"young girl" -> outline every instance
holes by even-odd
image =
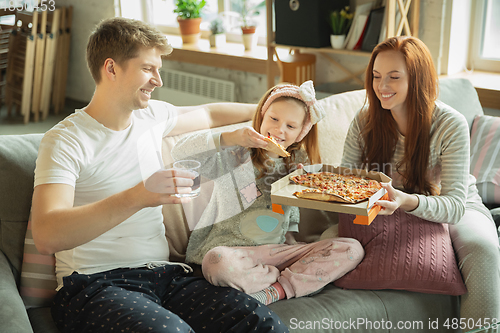
[[[498,237],[493,220],[478,194],[474,177],[469,174],[469,131],[467,122],[462,115],[447,105],[437,100],[438,80],[429,50],[420,40],[410,37],[393,37],[378,45],[373,52],[366,73],[365,86],[369,104],[358,113],[351,124],[345,143],[342,166],[382,171],[392,176],[394,188],[388,184],[382,184],[389,194],[389,199],[377,202],[383,209],[379,214],[391,215],[398,207],[420,218],[438,223],[450,223],[450,234],[468,292],[461,298],[461,315],[469,324],[471,319],[478,327],[500,317],[500,251]]]
[[[190,237],[186,255],[186,262],[201,264],[204,276],[212,285],[229,286],[250,294],[267,305],[280,299],[304,296],[319,290],[327,284],[339,278],[357,266],[364,256],[363,248],[357,240],[345,238],[330,239],[310,244],[297,244],[293,234],[298,231],[299,211],[297,207],[273,207],[270,196],[271,184],[295,169],[298,163],[320,163],[316,123],[326,115],[316,98],[312,81],[307,81],[299,87],[287,84],[279,85],[269,90],[259,102],[253,121],[253,126],[213,135],[208,131],[179,140],[171,153],[175,160],[190,158],[202,161],[202,175],[215,181],[212,197]],[[287,149],[291,157],[282,158],[266,150],[265,137],[271,137]]]

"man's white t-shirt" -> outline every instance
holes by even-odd
[[[75,188],[74,206],[81,206],[98,201],[133,187],[163,166],[161,162],[161,148],[162,137],[166,135],[176,126],[177,114],[173,106],[167,103],[151,100],[147,108],[133,112],[130,126],[123,131],[114,131],[102,125],[82,110],[78,110],[55,126],[45,134],[41,142],[36,163],[34,187],[41,184],[57,183],[68,184]],[[96,238],[73,249],[56,253],[56,273],[59,287],[62,286],[62,278],[76,272],[84,274],[91,274],[123,267],[140,267],[152,262],[166,263],[169,258],[169,249],[163,222],[162,206],[150,208],[144,208],[123,222]]]

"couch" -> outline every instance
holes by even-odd
[[[429,294],[397,290],[346,290],[329,285],[318,294],[307,297],[280,301],[270,306],[290,328],[291,332],[423,332],[430,331],[429,325],[437,320],[441,323],[459,316],[460,298],[456,296]],[[53,333],[58,332],[51,318],[49,307],[36,307],[26,308],[19,293],[26,230],[29,216],[33,186],[33,173],[41,134],[0,136],[0,324],[0,331],[12,333],[42,332]],[[319,129],[320,137],[320,152],[325,163],[339,164],[348,126],[355,113],[364,103],[365,92],[360,90],[330,96],[321,101],[328,113],[327,119],[323,120]],[[188,204],[163,207],[172,260],[183,261],[191,226],[200,210]],[[440,83],[440,99],[464,114],[471,127],[475,116],[483,114],[476,91],[466,79],[442,79]],[[337,223],[339,217],[334,213],[301,209],[301,219],[299,239],[308,242],[319,239],[323,231]],[[169,150],[180,137],[166,137],[163,149],[165,163],[170,163]],[[217,130],[231,129],[248,123],[231,125]],[[460,331],[441,327],[438,332]],[[208,185],[203,190],[210,190]]]

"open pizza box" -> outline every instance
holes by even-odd
[[[388,199],[387,191],[382,188],[367,200],[354,204],[322,201],[300,198],[293,195],[294,192],[300,191],[309,188],[304,186],[295,184],[290,181],[290,176],[299,175],[306,173],[305,169],[299,169],[274,182],[271,186],[271,198],[273,205],[285,205],[327,211],[351,214],[357,215],[354,221],[355,224],[370,225],[382,207],[373,204],[381,198]],[[386,183],[391,183],[392,179],[383,173],[363,170],[359,169],[352,169],[341,167],[335,167],[331,165],[324,164],[322,165],[313,165],[311,170],[306,167],[308,172],[320,172],[324,171],[342,174],[352,174],[365,177]]]

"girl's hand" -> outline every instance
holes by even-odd
[[[379,213],[379,215],[391,215],[400,207],[406,211],[411,211],[417,208],[419,203],[419,200],[417,196],[408,194],[394,188],[392,186],[390,183],[381,183],[382,187],[387,191],[389,196],[389,200],[378,200],[375,204],[383,208]]]
[[[231,132],[226,132],[222,133],[221,138],[221,145],[223,148],[238,145],[243,147],[252,148],[265,148],[267,145],[267,143],[264,136],[256,131],[251,126],[247,126]]]

